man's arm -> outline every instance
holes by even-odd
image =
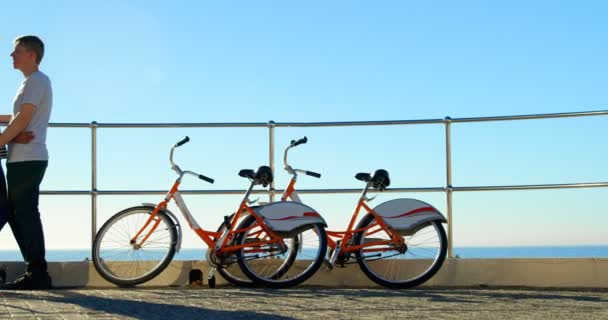
[[[8,143],[12,140],[21,132],[28,126],[36,110],[36,106],[32,104],[27,103],[22,105],[20,111],[5,130],[0,136],[0,145],[4,145]]]
[[[29,142],[35,138],[35,137],[32,131],[21,131],[12,141],[11,139],[10,143],[15,144],[15,143],[20,144],[26,144],[31,143]]]
[[[26,144],[28,143],[35,137],[31,131],[21,131],[10,143]],[[0,115],[0,123],[8,123],[12,120],[12,115]]]

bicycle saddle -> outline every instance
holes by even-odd
[[[239,171],[239,176],[246,178],[254,179],[255,175],[255,174],[254,170],[248,169],[243,169]]]
[[[265,187],[269,185],[273,181],[273,177],[272,170],[267,166],[260,166],[256,171],[249,169],[243,169],[239,171],[239,176],[250,179],[257,185],[262,185]]]
[[[373,187],[379,189],[380,191],[384,190],[390,185],[390,181],[389,174],[386,170],[382,169],[377,169],[372,178]]]
[[[372,182],[372,187],[381,190],[385,190],[390,184],[390,180],[389,175],[387,171],[383,169],[379,169],[374,173],[373,177],[368,173],[357,173],[355,177],[358,180],[366,182]]]
[[[265,187],[269,185],[273,180],[273,176],[271,168],[267,166],[260,166],[256,172],[255,171],[255,175],[254,180],[256,184],[260,184],[264,186]]]
[[[368,173],[357,173],[355,177],[356,179],[361,181],[368,182],[371,180],[371,175]]]

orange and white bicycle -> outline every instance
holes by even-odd
[[[315,210],[301,203],[287,202],[277,202],[251,207],[254,202],[248,199],[255,185],[267,186],[274,178],[269,167],[263,166],[256,171],[247,169],[239,171],[239,175],[250,180],[250,185],[238,208],[232,216],[226,216],[218,231],[213,232],[202,229],[191,214],[179,191],[183,176],[192,175],[213,184],[213,179],[191,171],[183,171],[173,160],[174,149],[190,141],[187,137],[170,148],[170,164],[178,177],[164,199],[156,205],[146,204],[126,209],[112,216],[98,231],[93,244],[93,261],[96,269],[103,278],[119,286],[133,286],[146,282],[160,274],[168,265],[181,246],[181,227],[177,218],[166,206],[173,199],[189,225],[208,246],[207,259],[212,267],[208,277],[210,286],[215,286],[214,274],[216,270],[231,283],[246,285],[254,284],[277,288],[296,285],[306,280],[316,272],[323,262],[327,250],[326,223]]]
[[[327,231],[329,249],[329,255],[325,262],[331,270],[337,265],[341,267],[349,263],[357,263],[368,278],[385,287],[401,289],[413,287],[422,284],[436,274],[445,260],[448,242],[442,223],[447,223],[445,217],[431,205],[416,199],[395,199],[380,204],[372,209],[367,204],[376,197],[368,198],[366,193],[373,188],[383,192],[390,184],[388,171],[380,169],[372,175],[368,173],[357,173],[356,179],[365,182],[365,186],[360,196],[355,210],[345,231]],[[301,202],[295,188],[298,172],[320,177],[318,173],[292,168],[287,161],[288,151],[295,146],[308,142],[305,138],[293,142],[285,149],[284,158],[285,170],[293,176],[281,199],[283,201],[290,199],[294,202]],[[363,209],[366,213],[355,226],[359,213]]]

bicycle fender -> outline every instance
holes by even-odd
[[[430,221],[437,221],[447,223],[447,219],[434,207],[429,204],[419,200],[403,198],[401,199],[396,199],[385,202],[375,207],[373,211],[382,217],[383,221],[393,229],[397,231],[415,231],[420,226]]]
[[[325,221],[317,211],[310,207],[300,203],[288,201],[281,201],[262,205],[254,209],[255,213],[263,218],[267,226],[272,230],[278,232],[289,232],[301,229],[301,228],[315,224],[321,224],[325,227],[328,227]]]
[[[182,233],[181,226],[178,219],[177,218],[171,211],[166,208],[161,210],[168,215],[173,221],[176,227],[177,234],[176,253],[180,251],[182,242]],[[148,207],[152,210],[156,209],[156,205],[151,203],[142,203],[143,206]]]

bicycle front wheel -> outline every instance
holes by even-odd
[[[401,289],[409,288],[422,284],[436,274],[444,262],[447,251],[447,237],[441,222],[431,221],[413,230],[400,233],[404,241],[403,245],[391,243],[364,247],[355,252],[361,270],[373,281],[388,288]],[[354,245],[362,245],[391,239],[386,230],[376,226],[355,234]],[[366,215],[361,221],[357,228],[362,228],[376,223],[376,218],[372,215]]]
[[[238,262],[242,271],[258,285],[274,288],[281,288],[293,286],[302,283],[313,275],[320,267],[326,254],[327,248],[326,232],[323,226],[319,224],[313,224],[308,228],[285,237],[278,243],[256,246],[249,246],[237,251]],[[237,244],[257,243],[262,239],[270,239],[269,235],[263,230],[253,216],[249,216],[239,225],[238,229],[248,229],[237,236]]]
[[[93,246],[93,262],[96,269],[103,278],[119,286],[134,286],[150,280],[162,272],[168,265],[174,256],[176,249],[177,235],[176,226],[172,219],[163,211],[159,211],[153,220],[140,234],[137,239],[132,240],[144,225],[154,210],[150,207],[141,206],[126,209],[111,217],[101,228],[96,235]]]

